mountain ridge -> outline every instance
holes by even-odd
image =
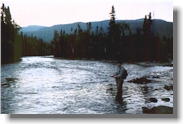
[[[54,30],[57,30],[59,33],[61,29],[67,33],[69,34],[74,32],[75,28],[76,30],[77,28],[78,23],[82,29],[85,30],[87,29],[87,25],[86,27],[87,22],[73,22],[75,23],[63,24],[59,24],[48,27],[46,26],[40,26],[32,25],[25,27],[24,27],[19,31],[22,31],[24,35],[25,34],[29,36],[35,36],[40,39],[41,39],[46,42],[51,42],[51,41],[53,38],[54,34]],[[173,36],[173,22],[168,22],[164,20],[159,19],[155,19],[153,20],[154,34],[160,33],[159,34],[162,38],[164,35],[170,38],[174,37]],[[134,35],[136,32],[137,28],[142,28],[143,23],[144,19],[145,18],[140,18],[142,19],[128,20],[116,20],[116,22],[123,22],[127,23],[130,27],[130,29]],[[98,26],[100,30],[100,26],[101,27],[103,28],[104,32],[107,32],[107,29],[109,25],[109,20],[103,20],[101,21],[95,21],[91,22],[92,27],[91,31],[95,31],[97,26]],[[35,27],[30,31],[28,28],[30,27]],[[71,28],[73,28],[73,30],[71,33]],[[33,30],[34,29],[36,30]]]
[[[47,26],[34,25],[28,25],[30,26],[23,27],[20,29],[20,33],[21,31],[24,32],[30,32],[38,30],[42,28],[45,28]]]

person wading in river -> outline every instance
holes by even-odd
[[[122,62],[120,61],[119,60],[117,64],[118,68],[116,74],[112,76],[111,77],[115,78],[116,82],[117,90],[117,94],[115,100],[121,102],[122,100],[122,87],[124,79],[123,78],[123,73],[125,73],[125,71],[123,67],[122,66]]]

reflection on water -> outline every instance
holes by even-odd
[[[124,64],[124,66],[128,71],[129,75],[123,84],[123,100],[120,104],[115,101],[116,87],[114,79],[109,77],[112,73],[116,72],[116,64],[105,62],[81,60],[65,60],[55,59],[51,57],[24,57],[21,62],[12,64],[2,65],[1,86],[1,113],[12,114],[125,114],[123,113],[139,114],[143,113],[143,108],[147,108],[150,109],[154,107],[161,106],[173,107],[173,90],[164,88],[167,86],[169,87],[173,85],[172,74],[173,76],[173,67],[162,67],[164,66],[146,67],[140,66],[133,64]],[[130,81],[142,77],[146,77],[152,82],[146,83],[134,83]],[[151,97],[157,100],[157,102],[150,101]]]

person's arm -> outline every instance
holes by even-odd
[[[117,75],[117,72],[112,75],[109,77],[113,77],[113,78]]]

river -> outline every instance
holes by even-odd
[[[108,77],[117,71],[117,66],[115,63],[103,61],[81,60],[74,60],[58,59],[48,56],[41,57],[37,56],[38,57],[23,57],[21,62],[10,64],[1,65],[1,113],[4,114],[133,114],[154,113],[158,113],[158,111],[152,108],[165,107],[170,110],[168,113],[172,112],[173,104],[173,66],[164,66],[158,65],[146,66],[144,64],[123,64],[124,68],[128,71],[129,75],[123,84],[123,102],[119,103],[115,101],[116,90],[115,79]]]

